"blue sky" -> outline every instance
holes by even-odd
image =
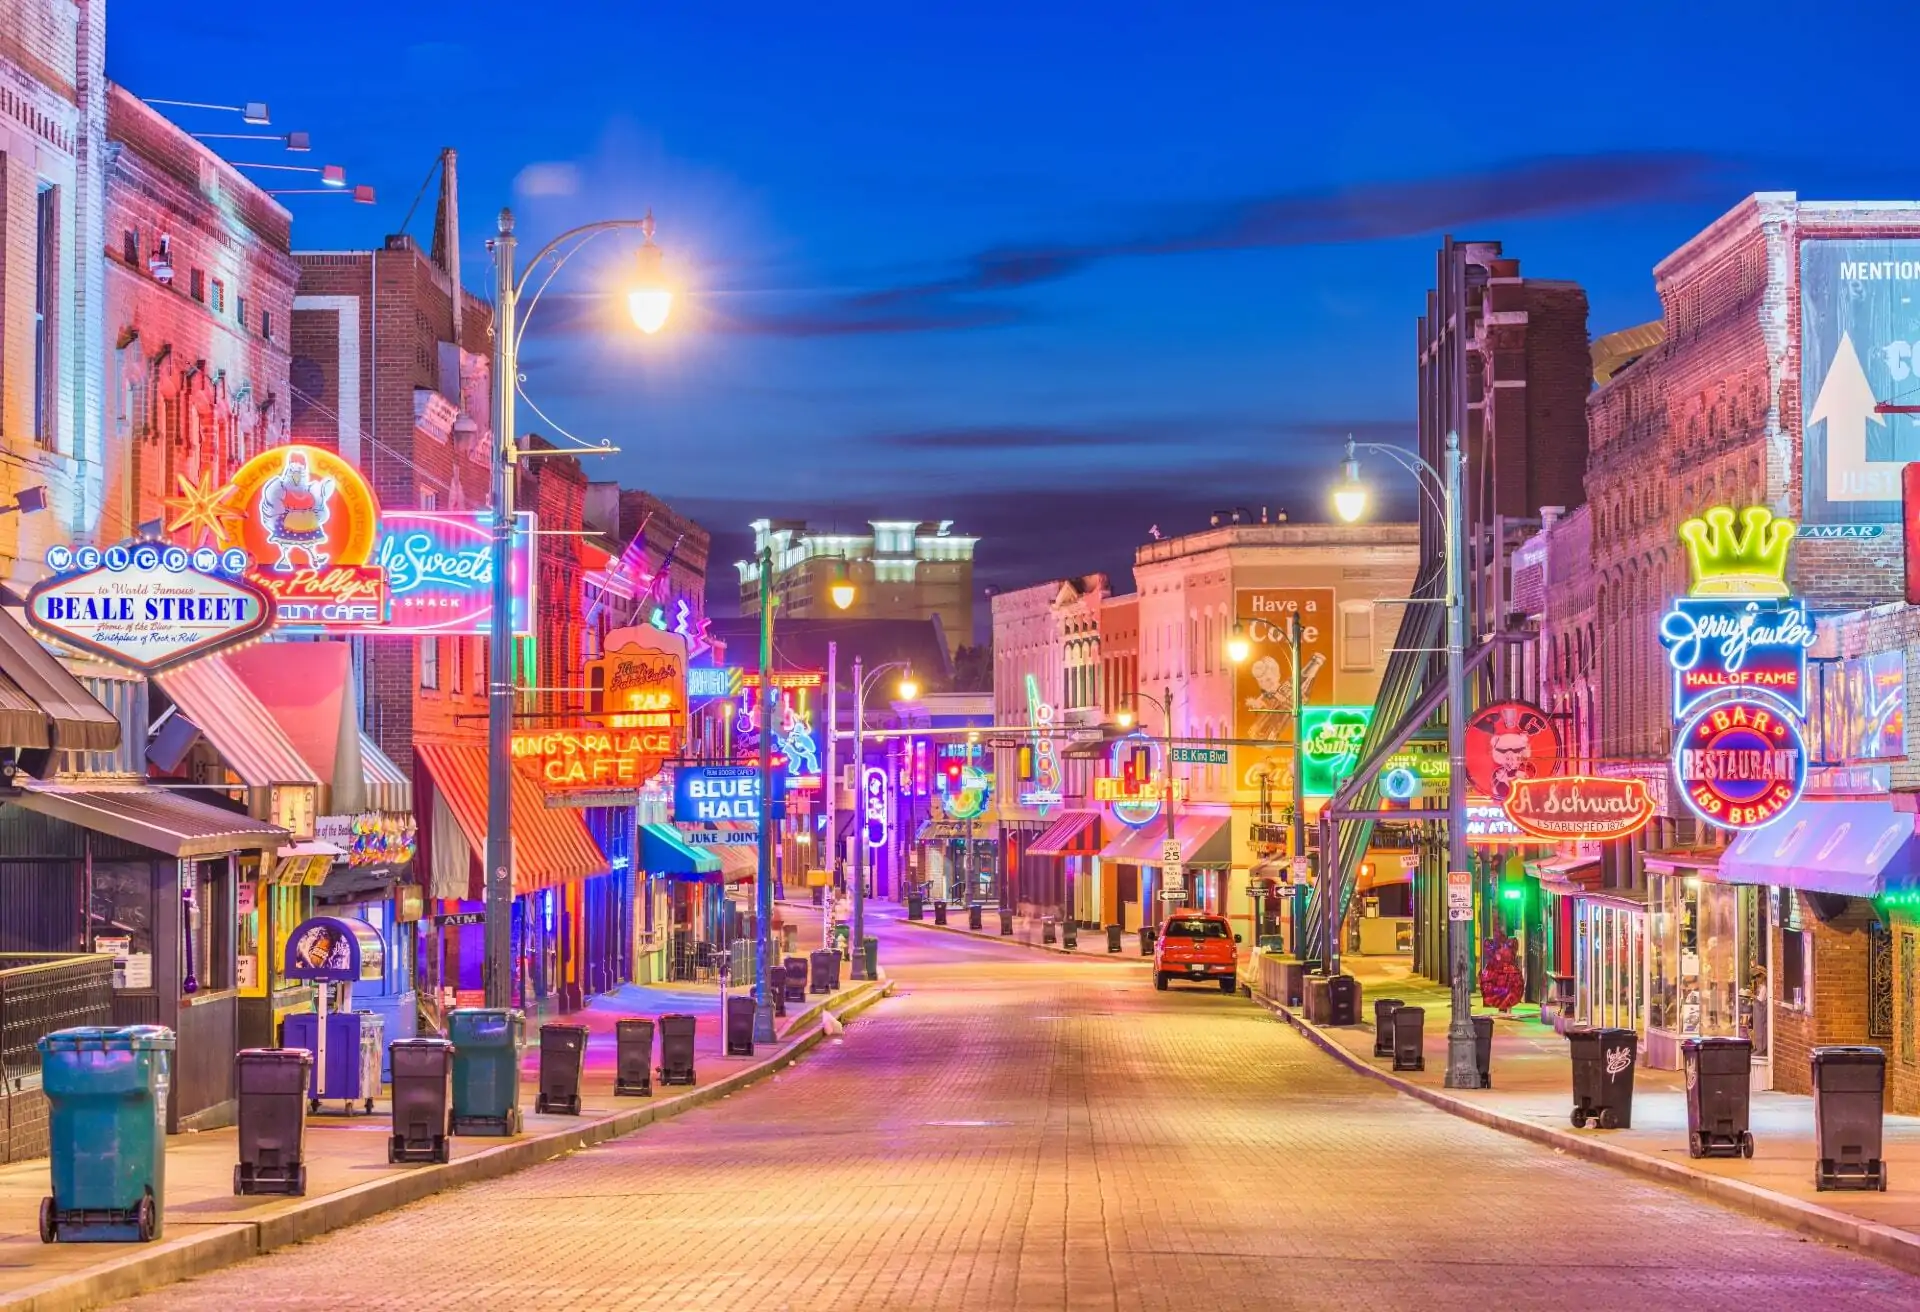
[[[337,0],[324,8],[115,0],[109,15],[109,73],[141,94],[192,100],[268,99],[277,128],[310,131],[314,155],[378,187],[378,206],[294,197],[296,248],[369,247],[399,227],[442,145],[459,150],[467,282],[486,291],[485,237],[504,202],[535,244],[574,223],[653,210],[681,299],[668,333],[638,340],[607,297],[632,255],[611,237],[574,262],[534,320],[525,364],[533,399],[573,432],[623,448],[591,468],[680,502],[715,530],[717,563],[738,555],[751,517],[796,514],[849,526],[870,514],[952,519],[981,536],[981,582],[1005,586],[1101,568],[1121,577],[1148,528],[1193,529],[1212,507],[1269,505],[1319,519],[1342,433],[1409,440],[1414,402],[1413,332],[1441,233],[1503,240],[1528,274],[1584,283],[1596,334],[1655,317],[1652,264],[1752,189],[1787,189],[1818,197],[1914,195],[1912,107],[1902,67],[1873,53],[1891,10],[1850,3],[1565,6],[1485,3],[1450,21],[1433,5],[971,3],[689,6]],[[219,117],[172,111],[190,127],[220,129]],[[716,573],[715,599],[731,601],[731,569]],[[428,239],[431,195],[409,229]]]

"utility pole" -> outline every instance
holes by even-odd
[[[492,515],[490,545],[492,613],[489,632],[487,818],[484,891],[484,986],[488,1008],[509,1008],[512,994],[511,904],[513,899],[510,778],[513,699],[510,545],[513,525],[516,457],[517,303],[514,221],[510,210],[502,209],[493,246],[498,302],[493,329],[494,434],[490,449]]]
[[[829,944],[832,895],[838,879],[839,861],[837,814],[837,797],[840,783],[837,752],[837,641],[828,641],[828,677],[826,693],[826,776],[825,780],[826,854],[825,865],[828,881],[823,896],[823,947]]]
[[[854,753],[858,786],[856,793],[858,811],[854,839],[855,863],[852,897],[852,922],[849,946],[852,957],[850,979],[864,980],[864,899],[866,832],[866,811],[864,745],[865,692],[862,656],[854,657],[853,680],[856,697],[854,735]]]
[[[1445,550],[1447,578],[1447,635],[1446,658],[1449,776],[1449,887],[1453,872],[1469,870],[1466,836],[1467,790],[1464,744],[1467,699],[1463,671],[1465,636],[1466,584],[1464,566],[1464,537],[1463,456],[1456,431],[1446,436],[1445,471]],[[1448,926],[1451,1002],[1445,1087],[1472,1088],[1479,1084],[1472,1023],[1469,973],[1472,919],[1456,919],[1450,905]]]
[[[1296,861],[1306,857],[1305,795],[1304,786],[1304,720],[1302,662],[1302,632],[1299,614],[1296,608],[1289,615],[1289,639],[1292,666],[1291,695],[1293,714],[1293,755],[1291,776],[1292,838],[1292,856]],[[1304,959],[1306,947],[1305,922],[1309,904],[1307,882],[1296,878],[1294,892],[1295,955]]]
[[[760,625],[759,629],[758,770],[760,793],[756,898],[754,1042],[776,1042],[772,997],[769,990],[773,906],[772,885],[772,769],[771,750],[776,689],[773,676],[773,637],[772,548],[763,546],[759,560]]]

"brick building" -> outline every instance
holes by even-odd
[[[100,353],[106,364],[106,439],[115,458],[106,463],[100,541],[119,541],[162,517],[164,501],[178,493],[179,480],[221,486],[244,460],[289,438],[288,343],[299,271],[290,253],[291,218],[284,208],[217,155],[117,84],[107,97],[105,304]]]
[[[485,507],[490,495],[487,455],[491,434],[490,305],[469,291],[454,292],[456,271],[404,235],[396,235],[377,250],[296,253],[300,287],[292,309],[289,413],[293,440],[335,449],[361,469],[384,507],[452,511]],[[367,728],[381,748],[405,771],[413,771],[415,742],[439,741],[479,746],[484,740],[486,641],[479,637],[371,637],[360,640]]]
[[[1902,203],[1803,202],[1788,192],[1751,195],[1655,267],[1662,317],[1628,362],[1611,371],[1589,399],[1595,662],[1603,672],[1596,753],[1611,772],[1664,773],[1674,734],[1671,676],[1657,633],[1661,614],[1690,584],[1677,526],[1713,505],[1761,505],[1804,526],[1790,553],[1787,584],[1818,615],[1874,607],[1899,595],[1896,466],[1918,455],[1911,418],[1899,412],[1910,340],[1920,334],[1907,309],[1920,233],[1920,207]],[[1815,1043],[1885,1041],[1896,984],[1888,916],[1862,895],[1893,869],[1852,870],[1821,833],[1911,824],[1886,788],[1905,768],[1853,758],[1830,737],[1814,747],[1807,796],[1774,826],[1740,836],[1701,821],[1670,795],[1655,823],[1630,843],[1608,844],[1601,863],[1605,886],[1645,905],[1646,1027],[1649,1060],[1674,1065],[1678,1041],[1692,1032],[1753,1034],[1777,1089],[1806,1091],[1808,1051]],[[1785,864],[1791,845],[1766,835],[1805,833],[1831,857],[1819,866]],[[1911,1100],[1911,1071],[1895,1083]],[[1822,623],[1823,645],[1842,641]],[[1903,865],[1911,841],[1891,851]]]
[[[105,6],[97,0],[0,0],[0,504],[10,505],[22,488],[48,488],[48,513],[0,515],[0,575],[22,588],[38,579],[45,549],[54,543],[91,538],[101,519],[104,390],[102,381],[104,185],[106,154]]]

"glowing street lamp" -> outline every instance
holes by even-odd
[[[673,295],[664,275],[662,251],[653,241],[654,223],[650,210],[642,221],[643,244],[638,254],[638,276],[635,284],[628,294],[629,311],[636,326],[645,334],[654,335],[664,326],[671,310]]]
[[[1355,443],[1351,437],[1347,440],[1342,481],[1334,488],[1333,499],[1336,512],[1345,523],[1357,522],[1366,512],[1369,496],[1367,486],[1360,478]]]
[[[844,611],[850,608],[856,596],[856,588],[847,574],[844,561],[838,561],[835,565],[828,589],[831,600],[837,609]]]
[[[1226,645],[1226,654],[1230,663],[1236,666],[1244,665],[1251,655],[1251,643],[1241,622],[1236,619]]]

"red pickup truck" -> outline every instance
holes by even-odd
[[[1198,982],[1216,982],[1221,991],[1230,994],[1236,990],[1237,947],[1240,940],[1224,917],[1210,913],[1182,912],[1173,915],[1162,925],[1156,944],[1154,958],[1154,981],[1156,989],[1166,990],[1171,980],[1182,979]]]

